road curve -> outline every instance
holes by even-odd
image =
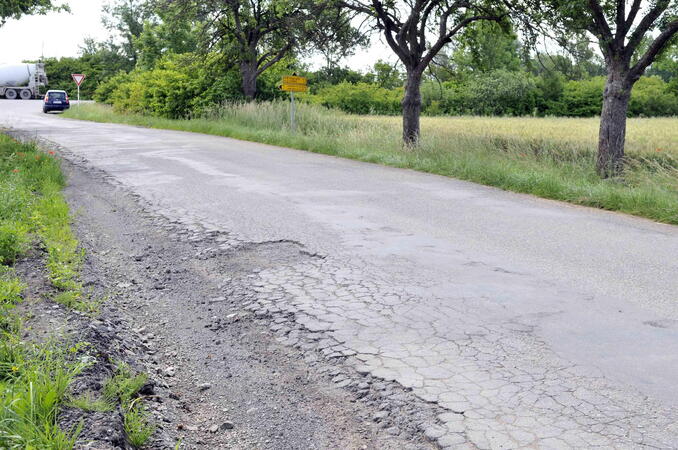
[[[228,232],[244,242],[295,242],[316,257],[290,260],[289,264],[262,271],[252,283],[258,293],[258,307],[274,312],[294,313],[299,322],[338,341],[371,374],[400,382],[422,398],[450,410],[425,432],[445,447],[467,445],[481,448],[552,447],[678,447],[678,258],[678,227],[654,223],[648,220],[515,194],[448,178],[214,136],[70,120],[41,113],[39,102],[0,101],[0,124],[53,141],[101,169],[172,218]]]

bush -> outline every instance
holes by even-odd
[[[602,107],[603,95],[606,80],[603,76],[579,81],[569,81],[565,83],[563,93],[559,101],[553,102],[546,111],[548,114],[560,116],[588,117],[600,115]],[[633,88],[629,104],[628,117],[642,116],[649,117],[678,115],[678,95],[672,92],[670,85],[658,77],[641,77]]]
[[[541,115],[588,117],[600,115],[605,78],[601,76],[585,80],[569,81],[559,72],[553,71],[537,76],[525,71],[500,69],[484,73],[472,74],[441,83],[428,78],[421,84],[422,112],[428,115],[489,115],[510,116]],[[188,53],[183,55],[167,54],[150,70],[137,69],[129,73],[120,73],[100,84],[95,94],[96,101],[113,105],[115,111],[145,114],[167,118],[180,118],[200,116],[223,103],[237,103],[244,100],[241,90],[241,77],[237,66],[225,64],[217,55],[208,55],[205,60]],[[299,95],[299,100],[355,114],[372,114],[397,115],[401,113],[402,87],[388,88],[399,83],[399,78],[383,85],[369,82],[370,77],[354,78],[356,82],[343,81],[333,85],[327,84],[332,77],[314,77],[312,73],[311,93]],[[678,82],[667,83],[657,77],[642,77],[633,89],[628,116],[655,116],[678,115]],[[289,73],[294,60],[283,60],[260,75],[257,81],[257,101],[266,101],[287,98],[288,94],[278,89],[281,76]]]
[[[123,80],[118,86],[113,89],[108,98],[116,110],[135,113],[149,114],[154,116],[170,118],[180,118],[188,116],[192,109],[193,101],[198,91],[197,82],[186,73],[175,69],[157,68],[149,71],[138,71],[132,72],[127,80]]]
[[[536,84],[532,76],[524,72],[509,71],[501,69],[475,76],[462,83],[451,81],[443,83],[443,90],[426,82],[422,87],[422,92],[427,113],[433,114],[439,111],[453,115],[488,115],[517,116],[533,114],[537,103],[538,91]]]
[[[94,93],[93,98],[98,102],[102,103],[111,104],[112,102],[112,95],[115,90],[121,85],[129,81],[131,78],[130,74],[126,72],[121,72],[103,82],[99,85]]]
[[[562,96],[560,100],[554,103],[552,107],[546,113],[559,116],[589,117],[600,115],[605,81],[605,77],[594,77],[588,80],[574,81],[569,81],[565,83]]]
[[[678,95],[670,90],[670,86],[659,77],[655,76],[651,77],[641,77],[635,85],[632,91],[632,95],[629,104],[629,116],[644,116],[649,117],[678,115]]]
[[[358,114],[375,114],[393,115],[401,113],[401,103],[404,91],[400,88],[391,90],[376,86],[378,85],[361,82],[353,84],[347,82],[343,82],[333,86],[328,86],[319,90],[316,95],[307,97],[313,103],[319,104],[327,107],[336,108],[349,113]]]

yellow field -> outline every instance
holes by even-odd
[[[422,117],[422,134],[425,138],[434,134],[437,138],[462,134],[472,136],[496,136],[512,138],[542,139],[552,141],[570,142],[578,146],[590,146],[594,148],[597,146],[599,118],[550,118],[514,117],[467,117]],[[626,149],[628,153],[669,152],[678,157],[678,118],[630,118],[627,124],[627,142]],[[383,117],[365,116],[365,120],[375,120],[387,122],[395,126],[400,126],[401,121],[400,117]]]

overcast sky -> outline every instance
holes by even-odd
[[[44,16],[25,16],[18,20],[8,20],[4,26],[0,27],[0,64],[16,63],[25,60],[33,60],[39,58],[43,52],[45,57],[77,56],[80,48],[85,38],[89,37],[99,40],[105,40],[108,36],[108,32],[101,23],[101,9],[106,0],[67,0],[72,13],[51,13]],[[396,58],[385,45],[380,43],[375,38],[375,43],[368,49],[360,51],[343,63],[357,69],[364,70],[372,66],[377,59],[385,59],[391,62],[395,62]]]
[[[51,13],[44,16],[25,16],[18,20],[8,20],[6,24],[0,28],[0,63],[12,63],[39,58],[44,51],[45,57],[77,56],[79,48],[87,36],[97,39],[104,39],[108,36],[108,32],[103,26],[100,19],[103,0],[68,0],[72,13]]]

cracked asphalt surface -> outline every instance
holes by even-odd
[[[239,243],[286,242],[302,245],[305,255],[250,275],[246,281],[257,293],[247,308],[272,317],[292,317],[308,331],[322,336],[325,356],[350,358],[359,372],[398,382],[422,399],[448,410],[423,431],[443,447],[513,448],[518,447],[678,447],[678,228],[628,216],[548,201],[436,176],[213,136],[69,120],[41,114],[39,102],[0,101],[0,124],[55,142],[99,168],[172,219],[225,233]],[[274,330],[284,344],[299,345],[300,331],[281,322]]]

